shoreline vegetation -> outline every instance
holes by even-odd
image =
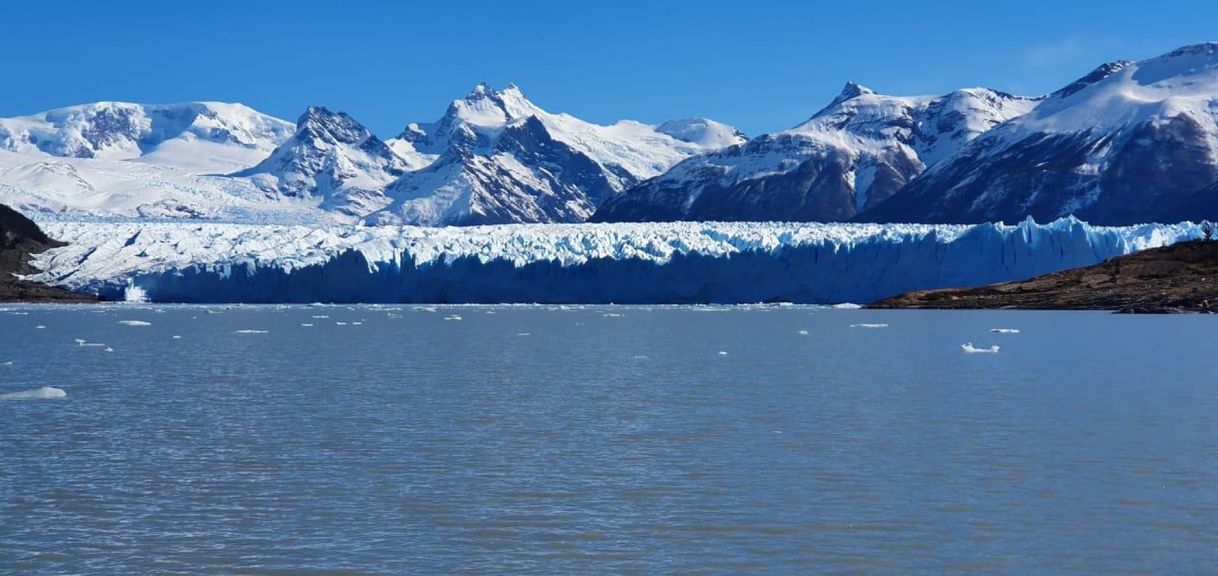
[[[1106,310],[1121,313],[1157,314],[1180,313],[1218,313],[1218,241],[1192,240],[1112,258],[1099,264],[1042,275],[1025,280],[972,288],[914,291],[878,301],[866,307],[874,309],[1008,309],[1031,310]]]

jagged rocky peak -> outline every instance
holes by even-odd
[[[375,136],[368,129],[344,112],[333,112],[324,107],[310,105],[297,121],[296,138],[309,140],[330,145],[339,144],[358,144]]]

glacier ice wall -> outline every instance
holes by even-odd
[[[210,223],[41,220],[44,231],[70,244],[39,255],[33,264],[42,271],[30,278],[119,300],[132,285],[154,302],[221,302],[638,303],[867,302],[910,290],[978,285],[1020,279],[1066,268],[1089,265],[1117,255],[1201,236],[1194,223],[1099,228],[1068,217],[1048,224],[912,225],[775,223],[649,223],[491,226],[460,228],[379,227],[340,226],[328,227]]]

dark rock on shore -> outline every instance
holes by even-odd
[[[1139,252],[1111,259],[1097,265],[1044,275],[1025,280],[968,289],[948,289],[912,292],[872,303],[869,308],[907,309],[1041,309],[1064,310],[1110,310],[1127,313],[1218,312],[1218,241],[1197,240]]]
[[[46,236],[36,224],[16,211],[4,205],[0,205],[0,302],[82,302],[97,301],[96,297],[41,284],[16,279],[15,274],[27,274],[35,271],[28,265],[34,255],[48,249],[65,245]]]

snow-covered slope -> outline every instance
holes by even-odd
[[[254,167],[238,172],[234,176],[248,178],[255,186],[270,193],[315,202],[324,210],[354,219],[383,208],[389,202],[381,190],[406,172],[408,163],[361,124],[346,114],[332,112],[323,107],[309,107],[297,122],[295,133],[264,160]]]
[[[1031,113],[992,130],[926,172],[895,197],[865,217],[879,221],[970,222],[999,220],[1016,221],[1028,216],[1046,220],[1072,213],[1093,222],[1120,224],[1145,221],[1218,218],[1218,43],[1187,46],[1162,56],[1138,62],[1116,62],[1103,65],[1080,80],[1052,94]]]
[[[130,284],[157,301],[212,302],[624,302],[653,303],[794,301],[811,303],[866,302],[908,290],[973,285],[1024,278],[1061,269],[1092,264],[1116,255],[1199,236],[1199,227],[1191,224],[1103,228],[1068,219],[1041,226],[1028,222],[1015,226],[717,223],[521,225],[461,228],[264,226],[208,223],[96,223],[42,218],[38,223],[49,235],[70,243],[39,255],[33,264],[44,271],[33,279],[121,299]]]
[[[367,218],[372,223],[400,223],[428,225],[521,222],[576,222],[586,220],[604,200],[643,179],[658,175],[680,160],[695,154],[744,140],[737,130],[705,119],[689,119],[656,127],[627,120],[608,126],[592,124],[569,115],[550,113],[531,103],[515,85],[498,92],[480,84],[466,97],[453,102],[444,117],[429,125],[412,124],[388,145],[408,157],[437,154],[437,159],[428,167],[406,175],[385,192],[395,200],[392,206]]]
[[[0,149],[39,156],[112,159],[131,159],[213,173],[229,172],[255,164],[291,134],[291,123],[258,112],[243,105],[214,102],[196,102],[167,105],[149,105],[119,102],[99,102],[48,111],[30,116],[14,118],[0,118]]]
[[[898,97],[881,95],[850,82],[832,103],[806,122],[790,130],[761,136],[747,143],[687,159],[662,176],[646,182],[608,201],[593,218],[599,221],[736,220],[792,220],[835,221],[847,220],[887,199],[919,173],[994,126],[1030,111],[1040,101],[980,88],[961,90],[939,97]]]

